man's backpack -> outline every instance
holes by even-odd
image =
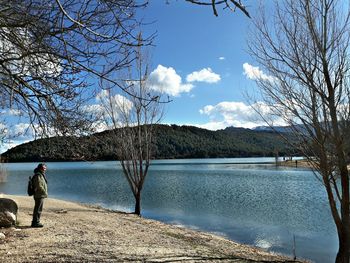
[[[33,180],[33,176],[29,176],[28,184],[27,188],[27,192],[29,196],[30,196],[34,195],[34,189]]]

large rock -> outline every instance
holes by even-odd
[[[17,218],[18,206],[14,200],[6,198],[0,198],[0,227],[9,227],[13,225],[16,225]]]

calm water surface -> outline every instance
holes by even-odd
[[[239,242],[256,246],[271,251],[292,255],[293,247],[293,236],[295,236],[297,257],[310,259],[316,262],[334,262],[338,245],[335,227],[331,217],[324,188],[311,171],[292,168],[280,168],[262,163],[273,161],[273,158],[237,158],[231,159],[162,160],[154,161],[144,186],[142,201],[143,216],[174,224],[215,233]],[[117,162],[72,162],[70,163],[48,163],[49,193],[51,197],[101,205],[108,208],[126,211],[132,211],[134,203],[133,196]],[[33,163],[5,164],[9,175],[7,183],[0,184],[0,193],[25,195],[27,179],[37,165]]]

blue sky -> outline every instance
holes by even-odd
[[[211,7],[199,6],[180,1],[170,1],[170,5],[163,1],[152,1],[148,9],[144,13],[146,21],[156,21],[147,29],[157,31],[152,63],[154,70],[154,77],[159,79],[164,78],[164,75],[181,77],[181,82],[178,86],[184,85],[183,90],[186,90],[186,85],[190,85],[191,89],[187,87],[187,91],[179,92],[172,97],[173,101],[169,104],[163,122],[182,125],[194,125],[210,129],[220,129],[230,126],[235,126],[251,128],[263,124],[255,118],[249,108],[244,95],[246,91],[255,93],[255,85],[251,74],[259,74],[247,52],[246,45],[248,29],[253,21],[239,11],[231,12],[218,7],[219,17],[214,16]],[[250,14],[254,16],[258,1],[246,1]],[[251,70],[250,76],[247,70]],[[174,91],[174,87],[171,94],[174,95]]]
[[[166,105],[166,111],[162,122],[167,124],[192,125],[213,130],[222,129],[230,126],[251,128],[265,124],[258,117],[245,98],[244,93],[257,94],[257,89],[254,82],[255,78],[264,77],[263,72],[256,66],[247,53],[246,47],[248,30],[253,22],[240,11],[232,12],[218,7],[219,17],[214,17],[211,7],[199,6],[182,1],[169,0],[170,4],[165,0],[154,0],[140,15],[144,17],[144,21],[151,23],[144,28],[144,34],[156,32],[157,36],[154,42],[155,46],[152,51],[150,79],[155,88],[162,87],[165,92],[170,95],[172,102]],[[33,139],[30,132],[14,138],[10,143],[0,148],[0,152],[16,145]],[[253,19],[258,6],[258,1],[246,0],[246,5]],[[11,128],[17,132],[24,132],[29,124],[21,120]],[[265,6],[271,3],[271,1],[264,1]]]

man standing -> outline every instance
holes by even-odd
[[[34,170],[34,174],[32,180],[34,191],[34,195],[33,195],[35,202],[35,204],[33,214],[32,227],[43,227],[43,226],[40,222],[40,217],[42,212],[44,200],[45,197],[46,199],[48,195],[47,186],[47,180],[45,174],[47,168],[46,165],[41,163]]]

